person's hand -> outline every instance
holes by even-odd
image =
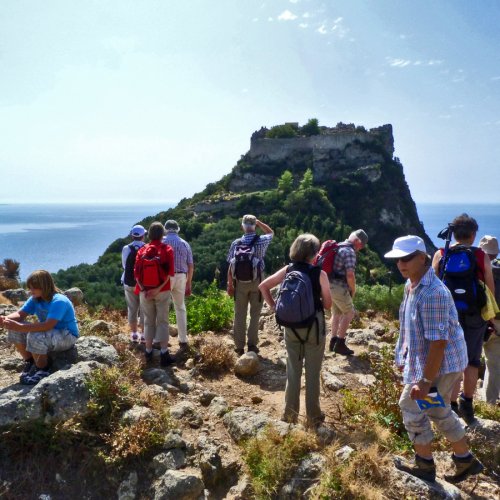
[[[191,283],[186,283],[185,294],[186,297],[190,296],[192,292],[191,289]]]
[[[412,400],[423,399],[428,395],[430,388],[431,384],[421,381],[417,382],[419,383],[413,385],[410,391],[410,396]]]
[[[157,296],[160,291],[161,288],[159,287],[152,289],[146,291],[145,295],[147,299],[151,299]]]
[[[3,325],[5,329],[16,331],[20,331],[19,328],[22,327],[22,324],[12,319],[5,317],[3,319]]]
[[[230,297],[233,297],[234,295],[234,288],[233,284],[228,282],[227,287],[227,292]]]

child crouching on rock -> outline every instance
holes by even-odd
[[[27,283],[31,296],[18,311],[6,316],[0,316],[0,326],[8,330],[8,340],[13,343],[24,360],[24,367],[20,377],[21,384],[28,385],[34,385],[50,374],[48,370],[48,353],[54,351],[64,351],[70,349],[75,343],[79,335],[75,312],[71,301],[56,288],[50,273],[44,270],[36,270],[28,277]],[[28,315],[36,315],[39,321],[32,323],[24,322]]]

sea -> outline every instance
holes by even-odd
[[[0,204],[0,263],[5,258],[11,258],[20,262],[20,276],[23,281],[35,269],[45,269],[52,272],[82,263],[94,263],[115,239],[127,236],[132,226],[147,216],[151,216],[174,206],[173,204],[150,204]],[[484,233],[500,237],[500,204],[471,204],[467,205],[449,204],[428,204],[422,203],[417,205],[418,214],[428,235],[437,247],[443,243],[436,235],[458,214],[465,212],[477,219],[479,225],[478,240]],[[387,242],[389,248],[393,242]]]
[[[155,215],[175,205],[172,204],[122,204],[0,204],[0,263],[7,257],[20,262],[20,278],[24,281],[31,272],[38,269],[43,269],[53,272],[82,263],[95,263],[114,240],[128,236],[131,228],[145,217]]]

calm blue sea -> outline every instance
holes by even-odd
[[[36,205],[6,204],[0,206],[0,262],[5,258],[13,258],[21,263],[20,273],[23,280],[35,269],[46,269],[52,272],[82,263],[94,263],[115,238],[125,237],[133,225],[147,216],[154,215],[171,207],[172,205],[147,204],[141,205],[109,204]],[[478,238],[486,233],[500,237],[500,205],[417,204],[418,213],[427,233],[438,247],[443,243],[437,237],[437,233],[443,228],[457,215],[465,211],[477,219],[479,226]]]
[[[444,228],[457,216],[464,212],[475,218],[478,223],[479,227],[475,244],[477,245],[481,237],[486,234],[493,235],[500,239],[500,204],[417,204],[417,209],[420,219],[423,223],[426,232],[436,246],[443,246],[443,240],[436,237],[439,231]]]
[[[21,279],[25,280],[30,273],[37,269],[45,269],[52,272],[82,263],[94,263],[114,239],[127,236],[132,226],[145,217],[154,215],[171,207],[171,204],[161,205],[157,203],[136,205],[120,204],[39,204],[35,205],[21,204],[8,204],[0,205],[0,262],[5,258],[13,258],[21,263],[20,271]]]

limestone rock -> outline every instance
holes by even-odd
[[[223,481],[225,473],[222,462],[222,459],[220,453],[220,445],[214,440],[203,437],[198,440],[199,453],[198,464],[201,471],[204,484],[209,488],[213,488]]]
[[[364,329],[357,329],[349,330],[349,334],[347,338],[348,342],[355,345],[368,345],[369,341],[376,340],[376,336],[370,328]]]
[[[193,474],[172,470],[168,470],[159,480],[154,487],[154,500],[195,500],[204,492],[204,485],[201,479]]]
[[[303,459],[293,474],[293,478],[282,487],[279,495],[279,499],[288,500],[299,500],[306,497],[305,493],[310,487],[314,485],[315,480],[317,480],[326,464],[326,460],[320,453],[313,453]]]
[[[84,302],[84,295],[81,289],[77,288],[76,286],[65,291],[64,294],[70,299],[74,306],[78,306],[83,304]]]
[[[185,451],[179,448],[174,448],[164,452],[163,452],[155,456],[152,461],[155,472],[158,476],[162,475],[168,470],[176,470],[181,468],[186,465],[186,455]]]
[[[216,396],[215,392],[205,390],[200,396],[199,399],[200,403],[204,406],[209,406],[212,401]]]
[[[322,380],[325,387],[333,391],[337,391],[344,388],[346,384],[342,381],[336,376],[330,373],[329,371],[323,370],[321,373]]]
[[[348,460],[352,454],[355,450],[351,447],[347,445],[346,445],[339,449],[335,452],[335,456],[342,462]]]
[[[118,500],[136,500],[137,491],[138,477],[137,473],[134,471],[129,474],[128,478],[121,483],[117,492]]]
[[[181,449],[186,449],[187,445],[186,441],[182,438],[181,434],[177,431],[170,431],[165,437],[163,447],[166,450],[178,448]]]
[[[24,302],[28,299],[29,295],[27,291],[26,290],[22,288],[17,288],[19,289],[11,289],[1,292],[3,296],[7,298],[9,300],[14,304],[18,304],[20,302]]]
[[[102,320],[96,320],[92,322],[88,325],[88,329],[91,334],[104,333],[104,334],[109,333],[111,333],[114,327],[113,324]]]
[[[214,416],[221,417],[228,412],[229,406],[227,402],[224,398],[220,396],[216,396],[211,400],[209,407],[209,413]]]
[[[257,354],[253,352],[247,352],[240,357],[236,362],[234,369],[235,374],[244,377],[253,376],[259,371],[260,367],[260,363]]]
[[[124,413],[121,418],[122,422],[127,423],[136,423],[143,419],[152,418],[153,413],[151,409],[143,406],[135,405]]]
[[[194,404],[188,401],[183,401],[174,406],[170,408],[170,413],[171,417],[178,420],[180,424],[185,423],[189,424],[192,428],[198,428],[202,425],[203,421]]]

